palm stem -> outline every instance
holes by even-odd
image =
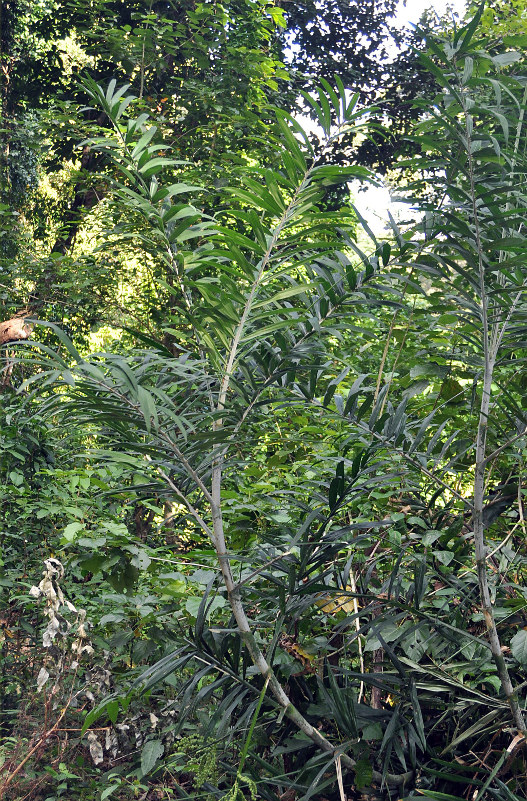
[[[498,323],[493,323],[492,332],[489,332],[488,314],[488,300],[483,259],[483,248],[477,204],[474,161],[472,151],[472,136],[468,110],[465,104],[463,108],[464,117],[472,211],[479,270],[479,284],[484,364],[482,391],[476,440],[476,457],[475,464],[472,519],[474,539],[474,550],[480,595],[481,608],[485,622],[491,653],[497,669],[503,691],[507,699],[515,725],[521,733],[526,731],[525,720],[519,706],[517,693],[513,687],[505,660],[495,620],[487,570],[487,552],[483,512],[487,461],[486,456],[486,446],[489,416],[491,404],[492,383],[497,354],[497,347],[503,333],[498,334]]]

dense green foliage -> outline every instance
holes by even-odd
[[[266,799],[416,799],[521,801],[527,794],[524,691],[527,648],[523,456],[527,426],[524,372],[527,320],[525,252],[527,79],[521,30],[503,40],[487,30],[500,5],[480,5],[466,24],[425,37],[416,54],[385,69],[379,52],[394,4],[324,4],[287,11],[266,3],[170,5],[113,3],[28,5],[8,2],[2,25],[2,64],[9,79],[2,94],[2,348],[0,632],[0,794],[7,799]],[[408,212],[381,235],[372,231],[349,197],[349,182],[375,183],[378,166],[387,167]],[[367,41],[368,77],[339,68],[353,39]],[[313,19],[323,23],[330,13],[342,20],[341,35],[312,36]],[[408,69],[424,77],[411,85],[412,113],[404,116]],[[307,133],[291,110],[307,108],[316,124]],[[401,106],[388,117],[400,87]]]

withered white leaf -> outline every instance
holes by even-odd
[[[49,622],[43,634],[43,646],[47,648],[47,647],[51,647],[60,629],[60,624],[56,617],[53,617]]]
[[[45,667],[41,667],[37,679],[37,692],[40,692],[49,678],[49,673]]]
[[[110,753],[112,757],[116,758],[118,750],[118,741],[117,736],[114,730],[107,729],[105,737],[105,747],[106,751]]]
[[[88,732],[88,737],[90,754],[95,765],[97,765],[103,762],[104,758],[102,745],[99,742],[96,735],[92,731]]]

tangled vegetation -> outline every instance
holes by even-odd
[[[499,3],[482,3],[462,24],[421,31],[421,44],[392,64],[390,75],[408,89],[408,116],[389,115],[396,96],[375,83],[334,74],[303,30],[297,69],[286,63],[287,45],[303,18],[266,3],[133,6],[100,2],[55,7],[54,28],[45,7],[18,6],[16,48],[3,28],[5,65],[25,99],[20,109],[4,87],[2,146],[2,350],[0,632],[0,797],[16,801],[176,798],[279,801],[405,799],[522,801],[527,795],[525,677],[527,663],[525,478],[527,285],[525,231],[527,163],[525,33],[492,34]],[[349,187],[377,184],[384,169],[406,210],[382,232],[371,229]],[[32,97],[35,70],[62,52],[60,92],[53,71],[39,104]],[[104,21],[115,21],[99,54],[90,43]],[[388,25],[393,3],[371,4]]]

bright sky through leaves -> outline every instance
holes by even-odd
[[[388,223],[388,209],[396,219],[402,219],[410,213],[407,206],[391,202],[390,193],[387,187],[370,187],[366,191],[356,194],[356,205],[376,233],[381,234]],[[408,0],[400,2],[395,23],[401,27],[408,25],[418,25],[421,16],[431,6],[439,17],[444,16],[450,9],[460,17],[464,14],[467,3],[463,0],[436,0],[432,3],[428,0]]]
[[[463,0],[435,0],[433,3],[428,0],[403,0],[399,6],[396,19],[398,24],[402,26],[408,24],[417,24],[424,11],[432,7],[439,16],[443,16],[450,8],[460,15],[464,13],[467,3]]]

